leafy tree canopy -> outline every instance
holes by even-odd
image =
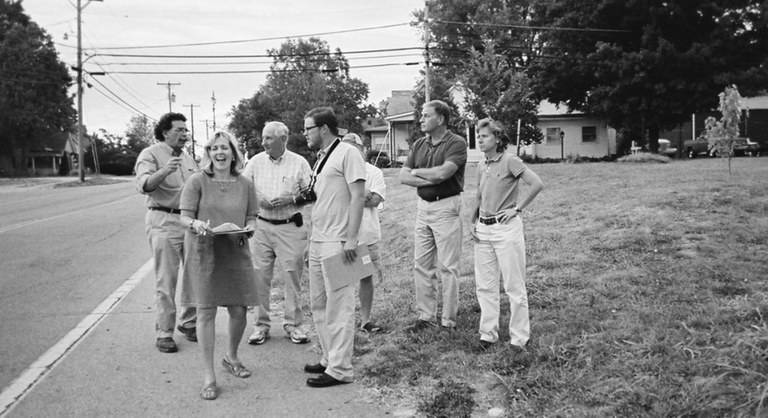
[[[362,124],[368,116],[376,115],[375,107],[365,104],[369,93],[368,85],[361,80],[349,76],[349,64],[340,50],[332,52],[326,42],[317,38],[308,39],[288,40],[278,48],[266,51],[274,59],[267,80],[251,98],[244,99],[229,112],[232,118],[230,128],[242,142],[247,143],[249,151],[258,153],[262,148],[260,142],[261,132],[266,122],[276,120],[285,123],[293,135],[300,135],[303,129],[304,114],[316,106],[331,106],[340,120],[340,127],[357,132],[362,132]],[[292,139],[289,143],[289,148],[298,146],[304,149],[292,149],[306,155],[306,142],[299,139]]]
[[[650,149],[658,150],[658,130],[672,128],[688,118],[692,112],[712,110],[716,105],[714,99],[725,84],[738,84],[745,93],[753,93],[765,86],[768,75],[768,14],[763,0],[707,1],[673,0],[657,1],[595,0],[556,0],[539,2],[535,10],[533,24],[564,28],[613,30],[613,32],[593,30],[551,30],[542,32],[543,50],[529,72],[539,94],[555,102],[565,102],[569,108],[605,116],[613,127],[633,129],[639,140],[647,128]]]
[[[61,145],[75,124],[75,112],[72,99],[67,90],[72,81],[65,64],[60,61],[50,36],[26,15],[19,1],[2,1],[0,5],[0,154],[12,155],[18,170],[24,170],[26,156],[30,149],[49,146],[54,147]]]
[[[460,88],[464,92],[466,116],[475,119],[491,117],[507,126],[507,130],[514,138],[518,119],[522,120],[523,131],[521,137],[526,143],[541,140],[541,133],[535,128],[538,99],[534,96],[530,80],[522,70],[537,53],[537,39],[534,32],[509,30],[509,25],[525,25],[530,19],[535,1],[471,0],[449,0],[438,2],[431,2],[429,10],[430,28],[430,57],[448,83]],[[423,23],[425,10],[415,12],[416,19]]]

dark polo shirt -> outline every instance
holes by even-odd
[[[420,139],[415,142],[404,166],[412,169],[421,168],[430,168],[443,165],[447,161],[453,162],[458,168],[455,174],[441,183],[429,186],[417,187],[417,193],[419,197],[427,201],[433,201],[457,195],[463,191],[464,175],[467,157],[467,147],[465,139],[451,132],[447,131],[440,142],[434,146],[429,136]]]

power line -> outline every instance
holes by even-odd
[[[274,70],[233,70],[211,71],[113,71],[114,74],[142,74],[146,75],[155,74],[171,74],[180,75],[203,74],[238,74],[261,73],[283,73],[306,72],[329,73],[338,71],[338,69],[330,69],[326,70],[316,69],[296,69]],[[350,66],[349,69],[358,69],[393,66],[400,66],[419,65],[423,62],[406,62],[404,63],[395,63],[377,64],[357,66]]]
[[[219,65],[255,65],[274,64],[274,61],[249,61],[233,62],[231,61],[225,62],[155,62],[117,62],[99,63],[99,67],[103,69],[103,66],[138,66],[151,65],[155,66],[159,65],[166,66],[179,66],[202,65],[210,66]],[[418,53],[413,53],[409,54],[399,54],[372,56],[350,58],[356,61],[361,60],[365,60],[389,58],[412,57],[419,57],[422,55]],[[310,59],[302,62],[325,62],[328,60],[322,59],[314,60]]]
[[[184,47],[201,46],[220,45],[246,43],[278,40],[285,39],[328,35],[349,33],[382,29],[410,25],[410,22],[360,28],[334,31],[297,35],[278,36],[274,37],[236,40],[203,42],[195,43],[136,46],[110,47],[100,47],[101,50],[119,50],[142,49],[175,48]]]
[[[136,113],[145,117],[152,120],[154,122],[156,122],[156,119],[152,118],[145,114],[141,112],[136,112],[136,110],[127,106],[124,104],[116,100],[112,97],[103,92],[94,86],[92,89],[117,105],[128,111],[132,113]]]
[[[336,52],[321,52],[317,53],[278,54],[276,55],[260,54],[230,55],[166,55],[144,54],[127,54],[97,53],[91,56],[127,57],[132,58],[171,58],[192,59],[196,58],[203,59],[220,59],[243,58],[261,58],[286,57],[319,56],[324,56],[328,55],[333,56]],[[389,52],[413,50],[421,50],[425,48],[421,47],[404,47],[402,48],[376,49],[372,50],[342,51],[343,55],[356,54],[361,54],[381,52]]]
[[[143,112],[142,112],[133,106],[111,90],[100,81],[96,78],[92,78],[93,82],[94,81],[111,94],[135,112],[142,115],[146,117],[154,120],[155,119],[151,118]]]
[[[581,28],[562,27],[542,26],[515,25],[505,24],[497,24],[473,22],[460,22],[436,20],[433,22],[437,23],[457,25],[476,26],[495,27],[513,29],[533,30],[554,31],[592,32],[621,33],[635,33],[636,31],[613,29]]]

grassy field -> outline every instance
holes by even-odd
[[[357,333],[355,348],[356,375],[370,394],[398,409],[409,408],[423,416],[488,416],[490,412],[507,416],[768,416],[768,329],[764,315],[768,315],[768,158],[735,158],[733,175],[729,177],[725,161],[706,159],[658,164],[589,163],[532,165],[547,187],[524,214],[528,252],[527,282],[531,315],[531,339],[525,350],[515,350],[507,344],[498,344],[487,352],[481,350],[477,330],[479,315],[474,289],[472,243],[465,238],[457,331],[436,330],[414,336],[403,332],[416,318],[412,279],[415,191],[396,182],[397,170],[385,170],[388,192],[386,210],[382,213],[384,281],[377,286],[373,317],[393,331],[388,334],[371,336]],[[476,164],[467,167],[463,215],[466,221],[475,191]],[[501,339],[505,341],[508,312],[506,297],[502,298]]]

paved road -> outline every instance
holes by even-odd
[[[309,389],[304,383],[307,376],[301,369],[303,364],[318,360],[318,348],[312,344],[294,345],[278,333],[263,346],[241,346],[241,357],[254,373],[251,379],[238,379],[217,368],[222,394],[216,402],[201,401],[197,396],[202,380],[198,345],[179,338],[180,352],[162,355],[154,347],[153,276],[149,262],[150,254],[143,232],[144,202],[129,183],[78,188],[52,189],[49,185],[24,188],[7,188],[0,182],[0,333],[0,399],[7,400],[12,391],[8,386],[18,387],[36,369],[43,370],[36,382],[3,413],[0,404],[0,415],[12,417],[54,416],[119,417],[153,416],[376,417],[391,415],[383,406],[367,400],[366,390],[356,383],[325,389]],[[60,339],[71,340],[72,330],[90,319],[97,318],[89,330],[49,367],[42,367],[62,345]],[[217,323],[217,358],[221,356],[226,336],[226,310],[220,308]],[[121,295],[119,304],[108,303],[117,294]],[[280,330],[280,324],[275,322],[273,329]]]
[[[31,363],[60,339],[145,262],[151,255],[144,237],[142,199],[134,190],[131,181],[117,184],[86,187],[54,188],[50,185],[18,188],[0,186],[0,304],[0,373],[0,387],[4,387]]]

